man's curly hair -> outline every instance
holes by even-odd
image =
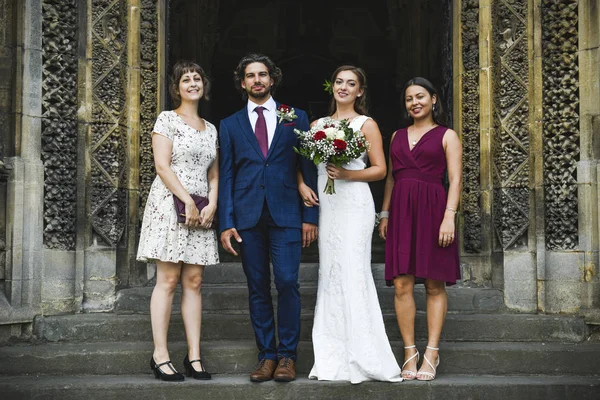
[[[247,91],[240,85],[244,79],[245,69],[249,64],[257,62],[263,64],[267,67],[270,77],[273,81],[273,84],[271,88],[271,95],[275,93],[276,89],[282,80],[282,72],[269,57],[263,54],[251,53],[242,58],[234,72],[234,83],[235,87],[242,95],[244,101],[248,99]]]

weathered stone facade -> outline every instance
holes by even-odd
[[[155,175],[149,133],[159,110],[164,109],[167,67],[175,55],[168,52],[167,23],[186,7],[182,0],[23,0],[0,0],[0,193],[0,337],[26,335],[34,315],[111,310],[119,288],[146,284],[153,271],[135,260],[138,230],[147,194]],[[452,39],[452,60],[438,67],[453,72],[443,93],[452,99],[453,123],[464,144],[463,191],[460,220],[463,277],[466,284],[503,288],[507,307],[524,312],[561,312],[585,314],[591,322],[600,322],[598,191],[600,120],[600,34],[600,9],[594,0],[453,0],[451,30],[443,34]],[[202,62],[220,68],[219,58],[238,59],[239,49],[222,48],[227,44],[242,46],[236,39],[243,31],[221,31],[218,16],[222,1],[202,2],[202,23],[205,28],[198,45]],[[387,2],[390,21],[408,10],[400,1]],[[401,47],[402,25],[391,23],[391,41]],[[410,52],[400,47],[390,58],[400,64]],[[404,82],[394,82],[392,90],[399,91]],[[286,54],[274,42],[273,53]],[[422,5],[430,13],[436,7]],[[365,61],[369,51],[362,49]]]

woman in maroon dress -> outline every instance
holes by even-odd
[[[403,94],[406,110],[407,128],[400,129],[391,137],[390,158],[379,229],[380,236],[386,241],[386,255],[385,276],[388,286],[395,285],[395,307],[398,323],[405,347],[405,361],[402,367],[403,379],[434,380],[439,361],[438,344],[447,309],[446,285],[453,285],[460,276],[458,248],[455,238],[455,217],[457,212],[462,182],[462,148],[460,140],[456,132],[446,127],[445,117],[437,92],[428,80],[416,77],[407,83]],[[416,310],[413,291],[415,283],[425,283],[427,298],[428,343],[423,356],[424,360],[417,373],[419,353],[415,346],[414,329]],[[449,178],[449,188],[447,194],[442,182],[446,170]]]

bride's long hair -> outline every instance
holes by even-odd
[[[358,79],[359,89],[363,89],[363,94],[359,97],[356,98],[354,105],[354,110],[360,115],[368,115],[367,92],[367,79],[365,71],[361,68],[355,66],[349,65],[344,65],[337,68],[332,75],[331,81],[333,86],[338,74],[343,71],[351,71],[356,75]],[[333,115],[337,110],[335,98],[332,94],[329,110],[329,115]]]

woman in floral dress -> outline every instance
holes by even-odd
[[[211,265],[219,262],[216,234],[210,227],[216,211],[218,188],[218,148],[216,127],[198,115],[198,104],[201,99],[207,99],[210,86],[209,80],[200,66],[190,62],[180,61],[174,66],[170,88],[172,99],[177,108],[171,111],[162,112],[158,117],[152,133],[153,152],[157,176],[150,190],[145,209],[137,257],[139,261],[151,261],[157,264],[156,284],[152,294],[150,308],[154,345],[154,351],[150,364],[156,378],[166,381],[184,381],[184,375],[177,372],[171,363],[167,346],[167,334],[173,298],[177,283],[181,281],[182,292],[181,309],[188,345],[188,352],[184,360],[187,376],[192,376],[196,379],[211,379],[210,374],[205,371],[200,356],[200,341],[202,302],[200,289],[205,265]],[[185,223],[179,223],[174,204],[173,195],[177,196],[185,205]],[[194,201],[190,195],[199,195],[208,198],[209,204],[199,211]]]

